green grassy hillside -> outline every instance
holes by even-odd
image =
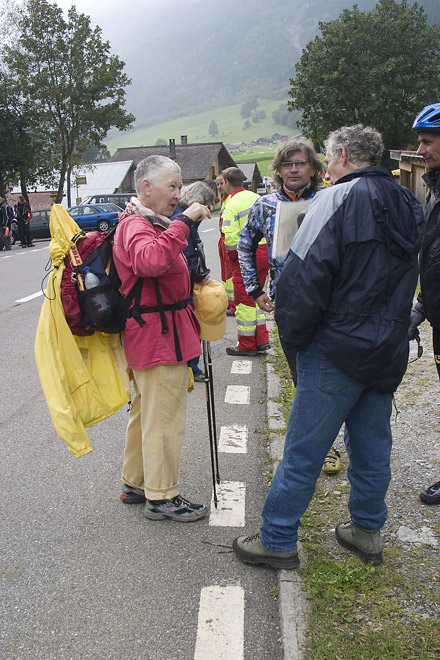
[[[241,103],[224,107],[155,125],[151,127],[121,133],[109,139],[105,143],[112,155],[119,147],[144,146],[154,145],[159,138],[167,141],[171,138],[176,139],[176,143],[180,143],[180,135],[186,135],[190,143],[219,141],[227,143],[234,143],[242,141],[248,143],[261,137],[269,137],[275,133],[294,135],[297,131],[273,122],[272,112],[278,108],[284,101],[277,100],[259,99],[258,111],[266,111],[266,118],[255,123],[250,119],[250,127],[244,131],[245,120],[240,115]],[[219,133],[215,136],[210,136],[208,130],[212,119],[216,122]]]

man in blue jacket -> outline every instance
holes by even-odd
[[[236,538],[232,544],[238,557],[246,563],[291,569],[298,565],[297,542],[300,521],[312,498],[324,458],[344,422],[347,430],[345,438],[349,460],[348,475],[351,487],[348,505],[352,520],[336,526],[336,540],[364,561],[379,564],[382,560],[381,530],[387,518],[386,494],[391,476],[390,457],[392,442],[390,422],[393,394],[405,373],[409,352],[408,329],[412,301],[418,277],[418,253],[424,225],[422,206],[411,192],[393,182],[387,170],[378,166],[383,152],[382,138],[376,130],[358,124],[332,132],[325,144],[328,174],[334,186],[318,193],[312,202],[294,239],[278,283],[275,316],[283,343],[297,350],[298,385],[287,428],[283,458],[278,467],[262,513],[263,523],[258,534]]]

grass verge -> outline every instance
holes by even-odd
[[[299,536],[307,554],[307,563],[299,569],[308,598],[309,606],[307,657],[312,660],[437,660],[440,656],[440,600],[439,577],[429,562],[430,553],[439,552],[432,548],[392,545],[384,549],[384,563],[377,567],[364,564],[337,545],[334,539],[334,527],[346,515],[349,486],[346,476],[347,456],[341,451],[342,468],[339,474],[332,477],[321,476],[313,500],[303,518]],[[291,403],[291,382],[288,368],[278,338],[275,332],[271,342],[274,349],[273,367],[281,382],[281,394],[278,400],[282,403],[284,416],[287,421]]]

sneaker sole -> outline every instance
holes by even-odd
[[[232,545],[234,551],[239,559],[245,563],[253,565],[263,565],[271,568],[291,570],[296,568],[301,564],[297,554],[290,558],[283,558],[258,556],[253,554],[248,553],[239,546],[235,538]]]
[[[374,565],[380,565],[383,561],[383,552],[375,553],[368,553],[364,552],[355,546],[347,542],[342,538],[340,536],[337,527],[335,530],[335,536],[338,544],[355,554],[365,563],[371,563]]]
[[[205,517],[209,510],[205,507],[204,509],[196,513],[187,516],[185,517],[177,515],[179,514],[173,515],[174,514],[167,515],[157,512],[148,511],[144,511],[144,515],[147,519],[152,520],[164,520],[169,519],[175,522],[194,522],[199,520]]]

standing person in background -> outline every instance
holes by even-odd
[[[0,250],[11,250],[9,235],[9,227],[8,229],[9,219],[6,201],[4,198],[0,198]]]
[[[287,256],[273,258],[272,253],[276,209],[280,202],[294,203],[314,198],[322,182],[323,166],[311,142],[303,137],[294,137],[280,144],[270,166],[274,173],[273,179],[276,190],[259,198],[254,204],[240,234],[237,252],[244,284],[247,292],[264,312],[273,312],[276,292],[276,286]],[[258,245],[263,237],[267,242],[270,270],[269,297],[264,291],[259,282],[256,259]],[[325,459],[322,470],[327,474],[336,474],[341,468],[340,453],[332,446]],[[296,350],[282,345],[293,381],[293,394],[297,385]]]
[[[409,339],[415,339],[418,325],[427,319],[432,327],[433,351],[438,374],[440,379],[440,264],[438,256],[440,252],[440,103],[434,103],[424,108],[416,118],[413,124],[413,129],[417,132],[420,145],[416,153],[422,156],[428,169],[423,178],[428,187],[428,191],[425,204],[425,211],[426,227],[420,255],[420,282],[421,288],[415,305],[411,313],[411,320],[409,330]],[[420,493],[420,500],[427,504],[440,504],[440,480]]]
[[[225,245],[225,239],[222,230],[222,215],[225,206],[230,197],[224,190],[225,182],[223,175],[219,174],[216,179],[216,184],[221,203],[219,222],[220,237],[218,243],[218,249],[220,262],[222,283],[228,296],[228,303],[227,316],[235,316],[235,311],[234,296],[231,265],[227,257]]]
[[[383,151],[382,137],[375,129],[358,124],[331,132],[325,144],[329,178],[335,185],[317,196],[312,202],[294,239],[277,286],[275,317],[283,342],[297,349],[298,385],[287,427],[283,457],[276,471],[262,512],[263,522],[258,534],[236,538],[232,547],[241,560],[253,564],[292,569],[298,566],[297,539],[300,522],[311,501],[324,458],[344,422],[347,430],[345,438],[349,464],[347,473],[350,484],[349,507],[350,520],[338,524],[334,532],[338,543],[359,556],[363,561],[378,564],[383,561],[381,530],[387,518],[386,494],[391,477],[390,460],[392,444],[391,419],[393,396],[407,368],[409,350],[408,329],[412,301],[418,278],[418,252],[424,231],[423,208],[411,192],[395,183],[387,170],[379,165]]]
[[[272,248],[276,210],[279,202],[293,202],[310,199],[314,197],[322,181],[321,174],[324,168],[310,141],[301,137],[288,140],[278,147],[271,165],[274,172],[273,181],[277,190],[256,200],[241,231],[237,249],[241,272],[247,294],[253,298],[261,310],[268,312],[273,311],[275,298],[276,286],[287,256],[272,258]],[[256,256],[259,243],[262,238],[266,238],[270,268],[269,296],[264,292],[258,277]],[[296,351],[284,349],[295,386],[297,381],[296,366]]]
[[[14,211],[18,229],[22,249],[23,248],[34,246],[31,237],[29,224],[31,215],[31,208],[22,195],[20,195],[17,202],[14,207]]]
[[[270,348],[269,337],[266,325],[265,314],[256,304],[253,298],[246,293],[238,259],[237,249],[240,232],[244,225],[252,206],[259,197],[256,193],[246,190],[242,185],[245,179],[243,172],[237,167],[229,167],[222,172],[225,181],[224,190],[230,197],[225,206],[222,218],[222,230],[225,237],[225,245],[228,258],[232,268],[232,275],[234,291],[234,300],[236,308],[235,316],[237,321],[238,343],[235,347],[226,347],[227,354],[234,356],[254,356],[258,353],[264,353]],[[269,268],[268,254],[266,242],[263,238],[257,250],[257,268],[260,286],[264,286]]]
[[[194,284],[199,283],[206,284],[209,280],[210,269],[206,267],[204,249],[203,244],[200,238],[196,224],[193,224],[187,238],[188,246],[182,251],[187,260],[191,283],[191,292],[187,302],[194,308],[192,288]],[[193,202],[198,202],[208,207],[213,203],[215,194],[212,188],[206,183],[202,181],[197,181],[193,183],[183,187],[181,191],[181,198],[172,215],[171,220],[183,213]],[[200,355],[190,360],[190,365],[193,372],[195,382],[205,382],[205,376],[199,365]]]

